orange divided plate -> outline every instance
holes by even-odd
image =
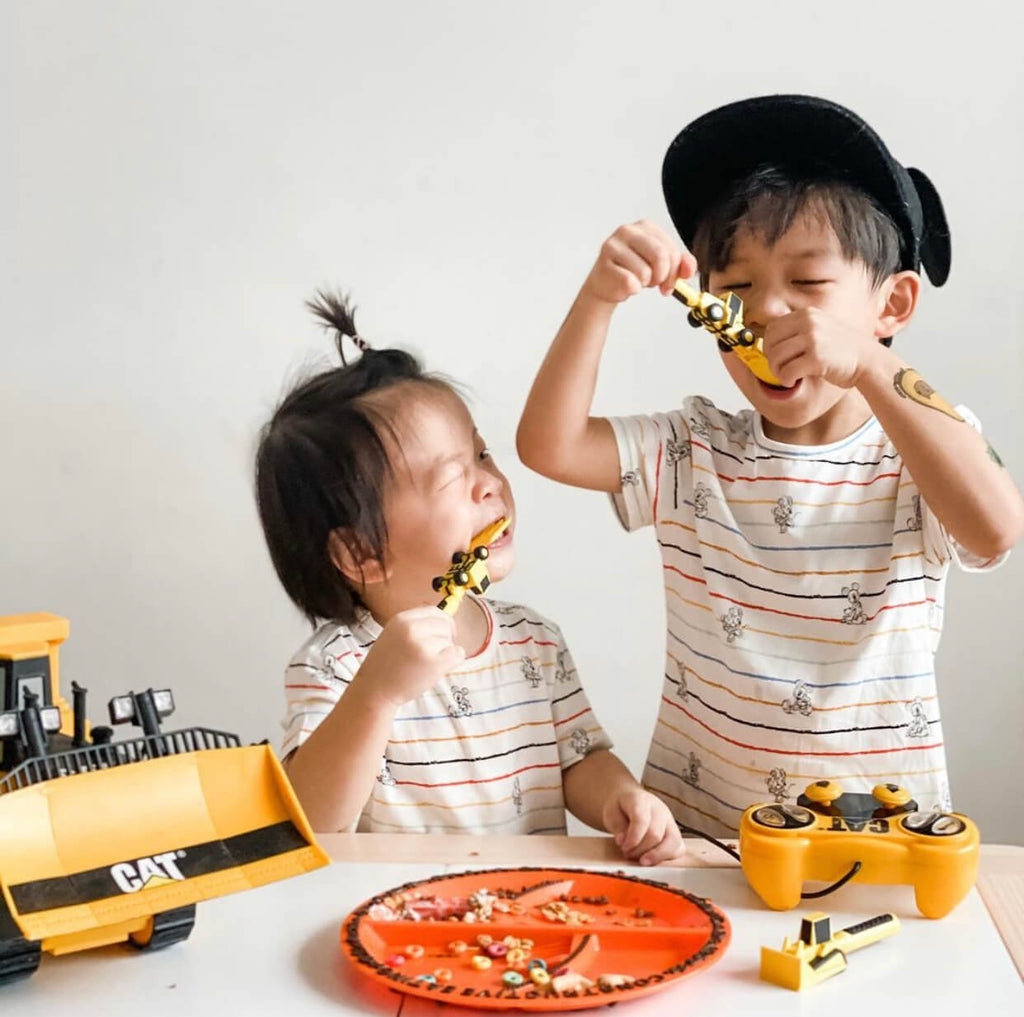
[[[341,928],[341,950],[369,977],[398,991],[454,1004],[479,1008],[548,1011],[581,1009],[630,999],[664,989],[718,959],[731,940],[728,918],[709,901],[660,883],[621,874],[558,868],[515,868],[458,873],[400,886],[370,899],[347,916]],[[488,941],[499,944],[489,967],[479,970],[472,958],[486,955]],[[543,962],[552,982],[538,985],[530,974]],[[523,978],[523,985],[509,988],[502,976],[514,970]],[[475,911],[473,921],[462,918],[468,909]]]

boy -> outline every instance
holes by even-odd
[[[933,672],[949,562],[977,571],[997,565],[1024,529],[1024,502],[971,414],[946,403],[889,346],[910,321],[917,302],[922,264],[933,284],[942,285],[950,267],[949,235],[938,194],[922,172],[899,165],[869,126],[845,108],[808,96],[768,96],[727,105],[698,119],[676,137],[663,164],[663,185],[671,217],[696,261],[649,221],[622,227],[606,242],[536,377],[518,430],[518,449],[525,464],[556,481],[609,492],[627,529],[653,524],[662,554],[668,619],[666,667],[661,706],[642,782],[669,803],[677,819],[718,835],[735,833],[743,810],[755,802],[793,800],[810,781],[829,776],[856,792],[890,780],[906,787],[922,808],[951,807]],[[702,285],[717,294],[736,292],[780,386],[766,385],[724,347],[721,360],[752,408],[733,415],[696,396],[668,414],[618,419],[589,416],[599,360],[614,307],[646,286],[667,293],[700,265]]]

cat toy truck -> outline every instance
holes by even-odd
[[[472,538],[469,552],[455,552],[452,557],[452,563],[444,575],[433,578],[433,590],[444,594],[437,606],[445,613],[454,615],[467,591],[482,595],[491,583],[485,562],[489,555],[488,545],[509,526],[510,520],[503,517]]]
[[[35,973],[43,952],[58,955],[125,941],[143,950],[163,947],[187,938],[193,926],[196,902],[311,871],[328,863],[276,758],[267,743],[243,746],[237,736],[199,726],[163,733],[161,723],[174,709],[173,695],[167,689],[117,696],[108,703],[111,725],[139,725],[140,735],[115,742],[111,727],[90,726],[86,718],[86,689],[72,682],[72,706],[59,693],[59,648],[69,634],[68,621],[49,613],[0,617],[0,985]]]
[[[757,336],[743,322],[743,306],[741,298],[733,292],[726,293],[723,299],[696,289],[681,280],[676,281],[672,295],[689,309],[688,320],[693,327],[701,327],[715,335],[723,351],[735,353],[746,365],[758,379],[770,385],[782,388],[782,383],[773,375],[763,351],[763,338]]]

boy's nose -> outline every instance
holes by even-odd
[[[762,331],[770,321],[790,313],[793,309],[782,294],[774,293],[751,294],[749,302],[745,303],[743,318],[746,325],[756,331]]]

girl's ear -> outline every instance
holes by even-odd
[[[360,589],[371,584],[383,582],[388,579],[390,571],[379,558],[373,557],[369,549],[349,528],[337,528],[328,535],[328,552],[332,561],[353,587]]]
[[[878,320],[875,333],[876,337],[881,338],[893,336],[907,326],[914,313],[920,289],[920,276],[914,271],[908,270],[896,273],[888,279],[885,285],[887,292],[884,305]]]

